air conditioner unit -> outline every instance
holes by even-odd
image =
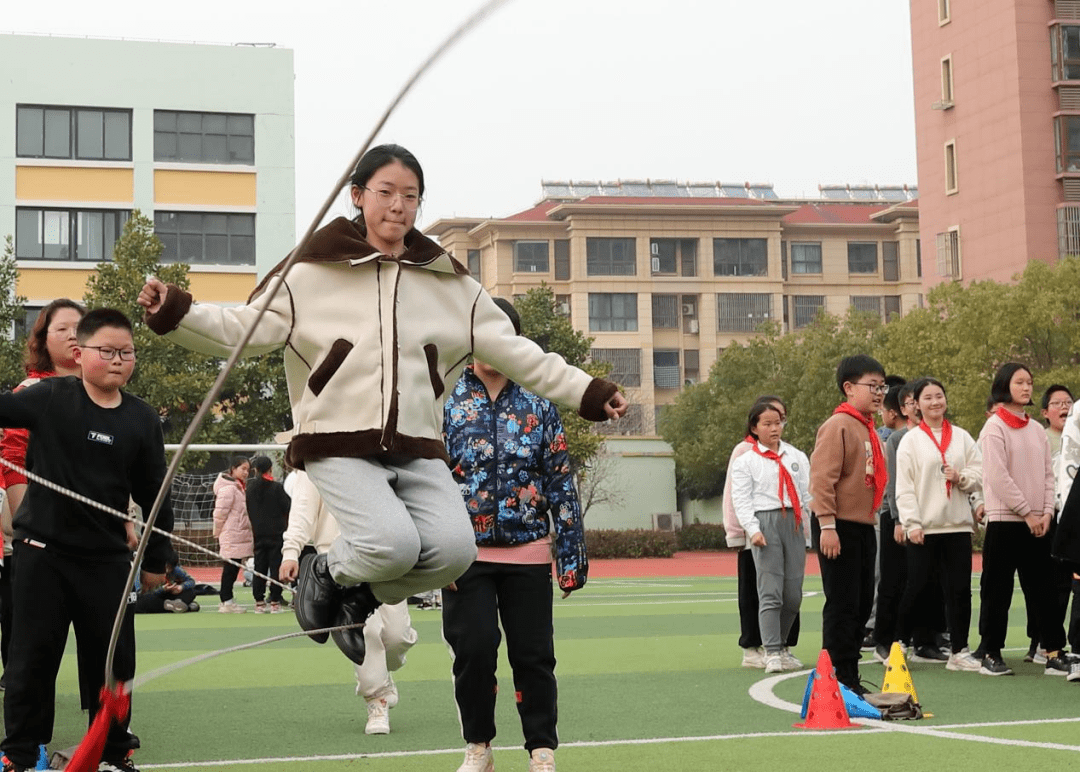
[[[696,320],[690,320],[688,323],[688,330],[689,334],[699,334],[699,322]]]
[[[651,257],[651,266],[652,272],[656,273],[660,272],[661,267],[660,263],[660,259],[657,257]]]
[[[570,315],[570,304],[567,302],[562,302],[557,304],[556,309],[557,313],[566,316]]]
[[[682,314],[685,316],[689,316],[691,317],[696,315],[695,306],[689,303],[682,303]]]
[[[684,381],[684,387],[688,388],[694,386],[696,383],[696,379],[692,378],[686,378]]]
[[[652,515],[653,529],[660,531],[674,531],[681,530],[682,526],[682,516],[680,511],[673,513],[655,513]]]

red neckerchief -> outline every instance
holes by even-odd
[[[778,496],[782,507],[784,507],[785,489],[795,514],[796,526],[801,525],[801,508],[795,484],[790,473],[783,463],[779,454],[769,449],[762,451],[756,440],[753,444],[753,450],[759,455],[776,462],[778,466],[779,476],[779,489]]]
[[[921,421],[919,426],[930,438],[940,453],[943,464],[947,464],[946,457],[946,452],[950,444],[952,437],[952,428],[949,420],[944,420],[941,428],[942,436],[941,442],[939,443],[932,430],[925,421]],[[947,498],[951,496],[952,481],[947,478],[945,482]]]
[[[262,478],[265,480],[270,481],[274,481],[274,479],[272,475],[272,473],[268,472],[262,474]]]
[[[1013,429],[1021,429],[1025,427],[1030,419],[1026,413],[1022,413],[1019,416],[1002,406],[997,409],[996,414],[1006,425]]]
[[[866,475],[865,480],[867,487],[874,488],[874,498],[872,512],[877,512],[880,507],[888,477],[880,440],[875,430],[873,419],[857,410],[849,403],[845,402],[834,410],[834,414],[847,414],[859,420],[868,430],[872,450],[871,469]]]
[[[748,434],[744,439],[744,441],[753,445],[756,445],[757,439],[752,435]]]

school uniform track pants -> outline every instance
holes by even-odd
[[[74,629],[78,647],[81,691],[89,691],[88,677],[96,681],[96,689],[103,685],[108,645],[115,616],[130,566],[128,562],[103,562],[60,556],[51,551],[18,542],[14,544],[17,567],[12,583],[13,625],[20,632],[11,639],[4,697],[5,737],[0,747],[14,764],[35,768],[39,745],[51,742],[55,708],[56,679],[70,627]],[[134,624],[133,609],[127,608],[122,639],[129,643],[118,646],[114,662],[114,674],[118,681],[128,681],[135,675]],[[110,728],[104,756],[112,759],[126,752],[132,742],[128,731],[130,715]],[[98,708],[96,696],[88,711],[91,724]]]
[[[443,591],[443,635],[452,652],[454,688],[464,739],[467,743],[488,743],[495,737],[496,671],[500,639],[499,618],[506,634],[508,659],[512,669],[517,707],[521,721],[526,750],[557,747],[557,693],[552,614],[552,577],[550,564],[526,565],[491,563],[477,561],[456,581],[457,591]]]

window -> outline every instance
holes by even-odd
[[[568,294],[561,294],[559,295],[555,295],[555,313],[559,316],[571,321],[572,321],[571,302],[571,296]]]
[[[714,238],[713,242],[714,250],[714,276],[767,276],[768,271],[767,258],[767,239],[736,239]]]
[[[900,296],[896,295],[883,296],[884,306],[884,318],[887,323],[895,318],[900,316],[901,312]]]
[[[818,312],[824,310],[825,300],[824,296],[801,296],[797,295],[792,297],[793,323],[793,328],[798,329],[807,326],[812,323]]]
[[[848,270],[850,274],[874,274],[878,272],[877,259],[877,242],[848,242]]]
[[[949,22],[951,18],[950,15],[951,9],[950,11],[951,0],[938,0],[939,25],[943,25]]]
[[[679,350],[654,350],[653,357],[653,379],[655,387],[661,389],[678,389],[681,384],[680,373]]]
[[[856,310],[873,314],[878,316],[886,323],[901,314],[900,296],[896,295],[890,296],[850,296],[851,304]]]
[[[952,278],[957,280],[961,278],[959,227],[954,227],[944,232],[936,234],[937,260],[937,269],[940,276]]]
[[[753,332],[764,322],[772,318],[772,294],[762,293],[718,293],[717,301],[718,331],[739,332]]]
[[[637,295],[633,293],[589,293],[589,331],[638,331],[637,312]]]
[[[591,276],[631,276],[636,275],[636,247],[634,238],[587,238],[586,242],[587,274]]]
[[[790,246],[791,274],[822,274],[822,246],[820,242],[792,242]]]
[[[154,160],[161,162],[187,162],[213,164],[254,164],[254,116],[250,114],[235,114],[169,111],[155,110],[154,115]]]
[[[555,240],[554,245],[555,280],[560,281],[570,280],[571,276],[570,263],[570,244],[569,240],[563,239]]]
[[[917,277],[920,278],[922,277],[921,248],[921,239],[916,239],[916,257]]]
[[[1051,26],[1051,50],[1053,69],[1053,81],[1080,80],[1080,25],[1072,24],[1064,24]]]
[[[900,277],[899,256],[899,241],[884,241],[882,244],[882,259],[883,277],[884,281],[899,281]]]
[[[1080,172],[1080,115],[1063,115],[1055,118],[1055,139],[1057,159],[1057,173],[1071,173]]]
[[[27,305],[23,307],[24,313],[22,317],[16,316],[13,322],[13,329],[14,339],[18,340],[29,333],[44,307],[44,305]]]
[[[679,329],[679,317],[678,296],[669,294],[653,294],[652,299],[652,325],[654,329]]]
[[[607,379],[626,387],[639,387],[641,383],[641,349],[591,348],[591,357],[593,361],[609,363],[612,367]]]
[[[650,251],[651,273],[655,275],[677,275],[681,271],[683,276],[696,276],[697,239],[653,238],[650,242]]]
[[[16,231],[15,242],[17,259],[52,260],[72,260],[92,262],[111,261],[114,244],[121,234],[130,212],[114,210],[73,210],[18,208],[16,212]]]
[[[481,251],[478,249],[469,249],[467,252],[467,268],[471,277],[479,283],[481,280]]]
[[[514,272],[540,272],[545,273],[549,272],[549,245],[547,241],[514,241]]]
[[[785,241],[781,241],[781,274],[784,281],[788,280],[788,243]]]
[[[683,352],[684,362],[684,385],[692,385],[700,380],[700,357],[698,349],[687,349]]]
[[[131,110],[74,107],[26,106],[19,105],[17,109],[16,155],[20,157],[88,160],[131,161]]]
[[[958,191],[957,168],[956,147],[955,140],[950,140],[944,144],[945,166],[945,180],[946,194],[953,194]]]
[[[154,218],[155,233],[165,246],[161,259],[162,263],[181,263],[207,265],[255,265],[255,214],[202,213],[196,212],[167,212],[157,211]]]
[[[953,74],[951,54],[941,59],[941,97],[942,107],[950,107],[954,104],[953,91]]]

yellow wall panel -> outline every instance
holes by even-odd
[[[16,198],[20,200],[47,201],[78,201],[133,202],[133,170],[125,168],[37,167],[23,166],[16,168]]]
[[[256,206],[256,173],[165,170],[155,170],[154,175],[154,190],[155,204],[176,204],[230,206]]]
[[[33,268],[24,268],[19,271],[17,293],[33,301],[46,301],[61,297],[66,297],[81,301],[85,291],[87,280],[95,272],[88,270]],[[189,274],[192,293],[196,300],[207,302],[237,304],[245,302],[257,283],[257,275],[250,273],[193,273]]]

